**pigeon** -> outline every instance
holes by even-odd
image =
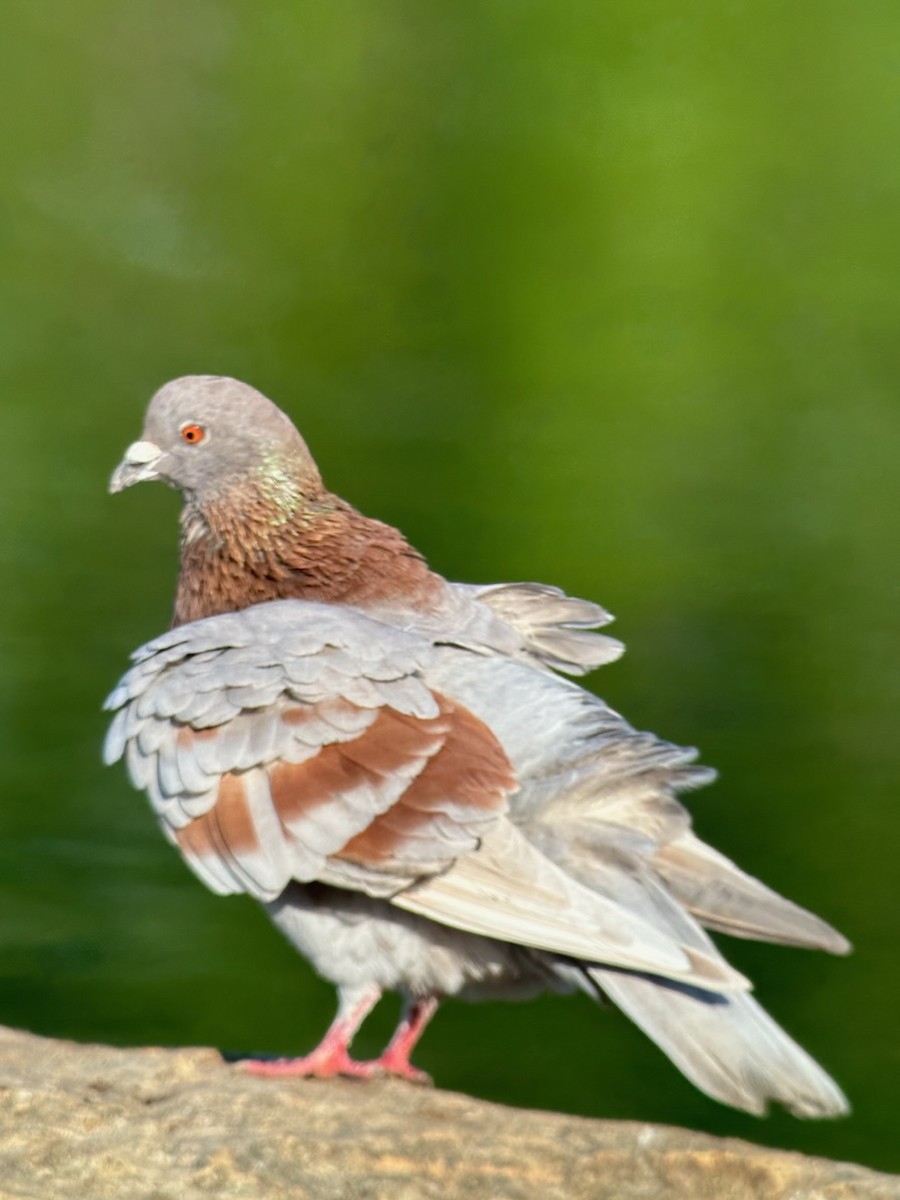
[[[617,658],[624,647],[601,631],[612,618],[598,605],[537,583],[457,584],[440,577],[396,529],[365,516],[328,490],[302,437],[288,417],[256,389],[229,377],[187,376],[167,383],[151,398],[142,433],[111,477],[111,492],[156,479],[182,491],[180,566],[171,629],[140,648],[105,706],[114,713],[104,748],[108,764],[123,758],[133,785],[146,792],[164,834],[211,891],[255,896],[280,931],[338,991],[337,1015],[318,1047],[303,1057],[243,1063],[255,1074],[280,1076],[391,1075],[425,1081],[410,1054],[443,998],[527,998],[544,991],[581,992],[623,1010],[697,1087],[719,1101],[759,1115],[774,1101],[802,1118],[836,1116],[849,1108],[839,1086],[755,1001],[746,978],[726,962],[708,932],[844,954],[850,944],[824,921],[775,893],[696,837],[679,794],[713,779],[695,753],[636,729],[575,679]],[[369,1012],[388,989],[404,998],[398,1027],[378,1060],[352,1059],[351,1040]]]

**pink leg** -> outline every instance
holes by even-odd
[[[294,1059],[260,1060],[248,1059],[238,1064],[245,1072],[259,1076],[310,1076],[326,1078],[342,1075],[368,1077],[378,1073],[378,1063],[353,1060],[349,1054],[349,1047],[356,1032],[381,995],[380,989],[374,986],[339,990],[339,1008],[335,1019],[319,1045],[306,1056]]]
[[[438,1007],[438,1000],[433,996],[407,1004],[402,1018],[389,1044],[380,1057],[372,1065],[383,1072],[419,1083],[432,1083],[430,1077],[424,1072],[411,1064],[410,1057],[412,1051]]]

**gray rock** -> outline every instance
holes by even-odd
[[[188,1200],[213,1195],[228,1200],[303,1200],[454,1200],[460,1198],[570,1200],[884,1200],[900,1198],[900,1179],[853,1166],[671,1128],[510,1109],[458,1095],[396,1082],[262,1080],[246,1076],[211,1049],[118,1049],[50,1040],[0,1027],[0,1200],[108,1200]]]

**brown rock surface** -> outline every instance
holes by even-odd
[[[53,1200],[57,1198],[161,1200],[310,1198],[314,1200],[452,1200],[456,1198],[594,1200],[886,1200],[900,1197],[900,1179],[861,1168],[672,1128],[596,1120],[505,1108],[462,1096],[396,1082],[263,1080],[247,1077],[210,1049],[121,1049],[54,1041],[0,1027],[0,1200]]]

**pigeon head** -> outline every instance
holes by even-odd
[[[132,443],[110,479],[110,491],[118,492],[140,481],[159,480],[182,491],[188,499],[200,505],[246,480],[289,479],[298,486],[317,489],[322,486],[319,474],[305,443],[288,417],[257,390],[232,378],[215,376],[186,376],[165,384],[150,400],[140,440]]]

